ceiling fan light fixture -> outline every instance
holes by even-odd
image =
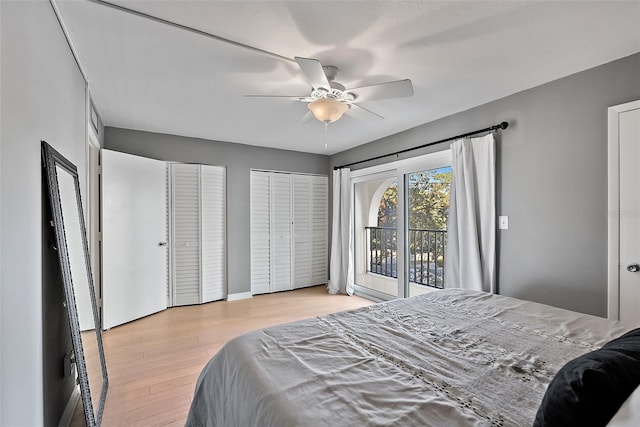
[[[349,104],[329,98],[320,98],[308,104],[309,109],[317,120],[327,123],[335,122],[340,119],[345,112],[349,109]]]

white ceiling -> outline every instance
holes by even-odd
[[[291,58],[295,56],[309,57],[340,68],[337,80],[349,88],[391,80],[410,78],[416,94],[410,98],[362,102],[366,107],[386,117],[382,120],[353,108],[341,120],[328,126],[328,150],[323,145],[323,124],[315,120],[297,123],[307,110],[304,103],[281,100],[244,98],[244,94],[309,95],[310,88],[297,65],[85,0],[57,0],[58,5],[88,79],[94,102],[105,125],[323,154],[332,154],[505,96],[640,51],[640,1],[613,2],[573,1],[565,2],[515,1],[144,1],[117,1],[113,3]]]

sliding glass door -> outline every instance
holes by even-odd
[[[352,173],[354,225],[354,271],[356,292],[381,300],[413,296],[443,287],[445,274],[444,266],[449,205],[449,195],[451,178],[450,151],[446,151],[369,169],[359,170]]]
[[[397,242],[402,240],[399,225],[403,218],[398,215],[402,208],[398,202],[403,198],[398,196],[398,190],[403,191],[398,185],[398,176],[394,170],[353,179],[354,211],[354,261],[355,283],[360,292],[379,299],[391,299],[402,295],[399,286],[398,277],[402,277],[402,264],[399,260]]]
[[[405,213],[408,226],[407,242],[408,288],[408,296],[419,295],[444,286],[444,263],[446,254],[447,232],[451,175],[451,166],[435,168],[406,174],[405,178],[406,192],[408,201]]]

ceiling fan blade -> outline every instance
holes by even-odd
[[[347,92],[353,94],[358,102],[374,100],[395,98],[412,96],[414,93],[411,81],[410,79],[394,81],[348,89]]]
[[[310,102],[312,101],[312,99],[306,96],[289,96],[267,95],[244,95],[244,97],[253,98],[261,98],[290,99],[295,101]]]
[[[323,69],[322,65],[318,60],[309,58],[295,57],[295,60],[305,75],[308,82],[309,82],[315,91],[320,88],[324,88],[327,90],[331,90],[330,85]]]
[[[381,119],[384,119],[384,117],[379,114],[376,113],[356,103],[351,103],[351,105],[355,106],[371,114],[376,116]]]

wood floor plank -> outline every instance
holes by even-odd
[[[110,384],[103,420],[103,426],[152,426],[183,425],[187,415],[198,375],[206,362],[229,340],[248,331],[344,310],[353,309],[373,304],[364,298],[327,294],[325,285],[293,291],[262,295],[245,300],[212,302],[207,304],[172,308],[103,332],[103,338]]]

